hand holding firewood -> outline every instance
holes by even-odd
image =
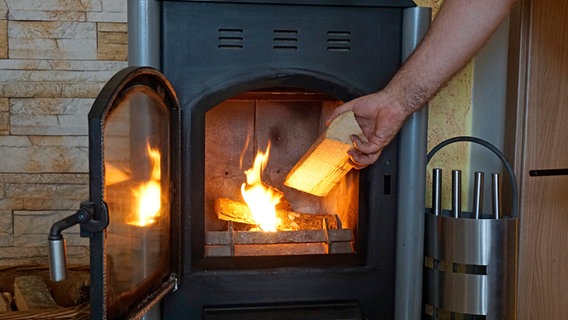
[[[355,118],[353,112],[344,112],[335,119],[319,137],[290,171],[286,178],[284,184],[295,189],[318,196],[326,196],[331,189],[354,167],[348,156],[348,152],[353,149],[352,136],[356,137],[358,141],[366,142],[367,140]]]
[[[427,103],[445,83],[473,57],[487,41],[507,15],[515,0],[499,0],[459,1],[445,1],[420,44],[387,85],[381,91],[354,99],[339,107],[330,117],[330,121],[346,111],[353,111],[365,135],[369,141],[365,142],[356,137],[352,137],[356,149],[350,151],[349,155],[356,168],[362,168],[376,162],[383,148],[394,139],[407,117]]]
[[[347,152],[352,166],[357,169],[361,169],[375,162],[378,158],[383,148],[392,141],[402,126],[409,113],[392,98],[388,92],[382,91],[355,99],[337,108],[327,121],[332,121],[344,113],[351,111],[355,114],[355,118],[360,126],[365,138],[355,135],[351,135],[354,147]]]

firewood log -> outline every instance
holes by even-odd
[[[45,309],[62,308],[57,305],[50,293],[45,282],[41,276],[33,275],[27,276],[20,276],[14,279],[14,300],[19,311]]]
[[[318,196],[325,196],[353,167],[349,162],[349,158],[347,153],[353,146],[351,139],[351,135],[356,135],[365,141],[367,140],[356,120],[353,112],[345,112],[335,119],[301,158],[290,171],[286,178],[284,184],[295,189]]]
[[[328,214],[309,214],[277,209],[276,214],[279,221],[278,230],[319,230],[325,227],[328,229],[336,229],[341,227],[337,216]],[[215,211],[219,219],[223,220],[255,225],[256,223],[248,206],[244,203],[225,198],[217,198],[215,201]]]
[[[0,295],[0,312],[5,312],[12,311],[11,307],[12,299],[12,295],[8,292],[1,292]]]

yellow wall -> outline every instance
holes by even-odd
[[[439,143],[449,138],[462,135],[471,135],[471,115],[474,63],[473,61],[468,64],[447,83],[429,103],[428,140],[428,151]],[[448,146],[437,153],[428,167],[426,195],[426,206],[431,207],[431,169],[435,167],[443,168],[443,209],[449,209],[451,204],[451,170],[456,169],[462,170],[463,187],[469,185],[469,145],[465,143],[459,143]],[[433,8],[433,19],[444,0],[413,0],[417,5]],[[469,192],[463,191],[462,209],[465,211]]]

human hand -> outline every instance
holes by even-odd
[[[347,111],[353,111],[356,119],[369,142],[365,142],[354,134],[351,138],[355,147],[348,152],[351,164],[357,169],[361,169],[374,163],[378,158],[381,152],[395,137],[409,115],[407,111],[392,97],[385,91],[380,91],[375,93],[360,97],[352,100],[335,109],[328,119],[328,124],[339,115]]]

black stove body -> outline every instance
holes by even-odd
[[[95,203],[94,220],[107,220],[108,227],[82,228],[83,235],[91,237],[92,291],[92,315],[94,319],[109,317],[136,317],[152,309],[164,319],[391,319],[395,308],[395,271],[399,158],[399,139],[385,149],[376,163],[356,174],[353,251],[330,254],[265,254],[240,256],[208,254],[206,240],[215,223],[208,222],[209,165],[208,150],[214,148],[208,137],[221,129],[209,127],[212,111],[223,105],[237,119],[247,112],[239,107],[254,99],[254,125],[259,127],[293,108],[294,119],[315,118],[321,123],[332,107],[384,87],[399,67],[403,56],[403,18],[405,10],[415,7],[411,0],[385,1],[291,1],[163,1],[129,3],[129,66],[108,83],[90,114],[91,136],[91,202]],[[167,218],[156,235],[146,230],[127,230],[148,249],[140,250],[141,264],[156,254],[161,262],[151,262],[157,272],[149,272],[151,280],[133,280],[135,289],[113,292],[113,281],[123,276],[116,266],[122,263],[133,270],[142,266],[110,251],[108,242],[113,236],[113,211],[118,205],[108,203],[116,187],[126,180],[108,176],[136,153],[151,153],[152,145],[161,151],[162,200],[165,191],[168,205],[160,210]],[[107,140],[123,143],[125,135],[139,142],[125,142],[131,156],[113,155]],[[255,132],[256,140],[277,140],[285,129],[268,128]],[[115,97],[132,109],[121,114],[116,111]],[[113,123],[126,118],[129,125],[126,133]],[[303,109],[306,100],[317,105],[316,109]],[[281,119],[280,123],[301,127],[303,119],[294,124]],[[151,249],[151,241],[169,246]],[[105,137],[107,127],[115,130],[112,136]],[[138,92],[150,94],[147,100],[138,97]],[[284,112],[273,109],[273,105],[283,105]],[[142,161],[149,172],[152,161]],[[145,124],[153,129],[138,133]],[[119,90],[135,90],[130,96]],[[152,106],[137,109],[138,103]]]

